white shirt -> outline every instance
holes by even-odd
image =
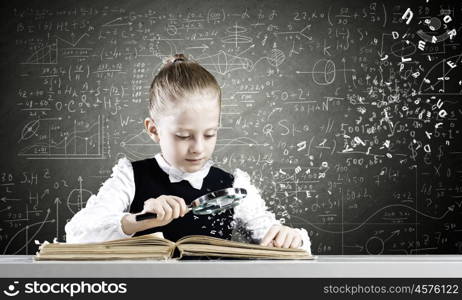
[[[91,195],[84,208],[74,215],[70,221],[65,225],[67,243],[85,243],[100,242],[131,237],[135,234],[128,235],[123,232],[121,221],[124,215],[129,214],[130,207],[135,195],[135,185],[133,168],[131,162],[126,158],[121,158],[113,168],[111,176],[104,182],[97,195]],[[234,219],[245,226],[245,229],[250,231],[252,238],[256,241],[260,241],[272,225],[281,223],[275,217],[273,213],[269,212],[258,190],[250,181],[250,176],[245,172],[238,169],[234,172],[234,181],[233,186],[247,189],[247,198],[234,208]],[[161,169],[168,175],[171,182],[176,182],[187,179],[194,188],[201,189],[203,180],[207,175],[213,162],[209,161],[198,171],[191,173],[183,172],[169,165],[159,152],[155,157]],[[302,235],[302,244],[301,248],[311,253],[309,236],[304,228],[296,229]]]

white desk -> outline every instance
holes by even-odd
[[[149,260],[127,261],[34,261],[31,255],[2,255],[0,259],[0,278],[10,277],[25,278],[59,278],[63,277],[84,278],[134,278],[139,277],[160,278],[183,277],[191,278],[198,277],[218,278],[223,277],[282,277],[317,278],[404,277],[413,278],[434,277],[462,278],[462,255],[430,255],[412,256],[392,255],[370,256],[318,256],[315,260],[305,261],[276,261],[272,260],[232,261],[202,261],[155,261]]]

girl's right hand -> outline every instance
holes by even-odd
[[[177,218],[182,217],[188,212],[188,208],[185,202],[182,198],[176,196],[166,195],[162,195],[156,198],[151,198],[145,201],[143,211],[139,213],[141,214],[149,212],[157,214],[157,217],[153,219],[147,219],[140,222],[146,222],[149,228],[163,226],[169,224],[172,220]]]

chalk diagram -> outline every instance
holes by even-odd
[[[391,45],[391,50],[390,50],[393,55],[400,58],[402,57],[406,57],[411,56],[416,53],[416,46],[413,42],[406,40],[401,40]]]
[[[144,129],[138,133],[134,135],[129,135],[128,138],[120,142],[121,147],[128,156],[132,159],[136,160],[141,159],[152,156],[156,151],[160,151],[159,145],[152,140],[148,135]]]
[[[278,67],[279,66],[283,63],[286,58],[285,53],[278,49],[273,48],[275,49],[272,49],[270,55],[267,57],[265,58],[269,61],[267,62],[274,67]]]
[[[236,168],[242,168],[243,165],[251,162],[258,165],[263,160],[262,153],[262,149],[270,145],[267,143],[259,143],[255,140],[246,136],[229,139],[221,139],[217,141],[216,148],[214,152],[214,155],[220,158],[222,165],[226,165],[230,170],[234,170]]]
[[[53,118],[39,119],[28,122],[23,128],[18,143],[27,142],[31,144],[19,150],[18,156],[26,157],[28,159],[77,159],[104,158],[103,145],[103,129],[101,116],[98,116],[97,121],[86,128],[78,125],[77,121],[74,120],[73,131],[62,130],[57,121],[62,121],[62,118]]]
[[[230,147],[243,146],[248,148],[260,146],[269,146],[269,144],[267,143],[260,144],[255,140],[246,136],[243,136],[245,137],[241,137],[232,139],[221,139],[216,143],[217,148],[216,148],[215,152],[219,152],[224,150],[225,148]]]
[[[159,69],[163,66],[163,60],[179,52],[174,43],[170,42],[172,41],[162,39],[160,37],[151,39],[157,42],[154,44],[154,48],[143,46],[133,48],[135,53],[134,59],[143,58],[149,58],[156,57],[161,59],[161,60],[152,71],[151,76],[154,77]]]
[[[201,56],[196,59],[199,63],[220,74],[224,75],[236,70],[245,70],[249,72],[253,70],[257,63],[262,60],[267,60],[270,65],[277,67],[283,63],[286,58],[284,52],[279,49],[273,48],[268,56],[259,58],[255,63],[249,59],[241,56],[243,53],[256,46],[253,44],[243,51],[236,55],[230,54],[222,50],[213,55]],[[230,34],[222,38],[221,42],[225,44],[234,44],[236,48],[244,44],[248,44],[253,42],[252,38],[243,34],[247,31],[246,27],[235,25],[226,29],[226,32]]]
[[[128,18],[130,17],[125,16],[123,17],[118,17],[101,25],[101,27],[114,27],[125,26],[129,26],[133,24],[132,22],[128,21]],[[136,18],[136,16],[131,16],[131,20],[135,20]]]
[[[389,58],[386,52],[391,52],[392,55],[399,58],[406,58],[413,55],[417,52],[417,48],[416,44],[411,41],[407,39],[405,40],[401,39],[397,41],[393,38],[393,34],[382,33],[381,37],[380,50],[378,53],[382,60],[384,61]],[[403,38],[408,35],[404,34]],[[384,41],[387,40],[387,42]]]
[[[365,220],[361,222],[356,226],[350,229],[346,230],[328,230],[321,227],[305,219],[295,215],[291,217],[297,220],[301,223],[307,224],[312,227],[319,231],[334,234],[346,234],[354,232],[360,229],[364,226],[368,224],[373,218],[379,215],[379,213],[391,208],[399,208],[408,210],[412,211],[421,216],[434,220],[442,220],[455,210],[455,205],[448,206],[445,212],[439,216],[435,216],[429,215],[412,207],[408,205],[402,204],[392,204],[383,207],[377,210],[373,213],[368,216]],[[371,236],[365,243],[360,250],[364,249],[369,254],[381,254],[385,249],[385,243],[392,237],[385,238],[381,238],[377,236]],[[398,225],[401,223],[391,223],[389,225]],[[413,251],[417,251],[420,249],[416,249]],[[343,226],[344,226],[348,223],[344,223]],[[401,251],[405,251],[402,248]]]
[[[59,40],[66,44],[70,45],[72,47],[76,47],[79,42],[85,37],[90,35],[86,33],[82,34],[75,42],[74,40],[75,36],[72,32],[71,36],[73,40],[72,42],[57,36],[56,37],[54,42],[50,44],[44,46],[35,51],[23,62],[20,64],[31,64],[33,65],[38,64],[42,65],[43,64],[58,64],[58,56],[59,52],[58,43]]]
[[[274,48],[270,50],[268,55],[260,57],[259,59],[254,62],[250,59],[242,57],[241,56],[243,53],[255,47],[255,45],[251,45],[250,47],[239,53],[235,55],[233,55],[221,50],[216,54],[212,55],[202,55],[195,59],[203,65],[208,66],[209,70],[216,72],[222,75],[238,70],[244,70],[250,72],[254,70],[257,64],[261,61],[267,61],[271,66],[275,67],[279,67],[286,60],[286,56],[284,52],[278,48]]]
[[[71,190],[66,199],[66,205],[70,211],[74,214],[81,210],[81,209],[85,207],[87,201],[85,201],[82,199],[86,199],[88,200],[89,198],[92,194],[92,192],[88,190],[83,188],[82,185],[83,180],[81,176],[78,177],[79,187]]]
[[[312,36],[307,35],[305,32],[306,31],[311,29],[311,24],[308,24],[302,29],[298,31],[279,32],[274,32],[274,35],[299,35],[305,38],[310,41],[313,39]]]
[[[252,62],[252,66],[246,71],[252,71],[260,61],[265,60],[272,66],[277,68],[281,65],[282,65],[286,58],[286,57],[285,53],[281,50],[277,48],[272,48],[268,56],[263,56],[253,63]],[[266,50],[265,53],[266,55]]]
[[[39,234],[46,224],[51,223],[56,223],[56,237],[59,237],[59,215],[60,211],[59,207],[62,203],[57,197],[53,202],[56,207],[55,214],[56,212],[56,218],[51,218],[52,208],[46,208],[46,214],[41,221],[26,225],[15,233],[8,241],[3,251],[3,254],[16,254],[20,253],[25,249],[26,254],[29,254],[28,245],[34,241],[35,237]],[[92,194],[92,192],[82,187],[83,179],[79,175],[78,180],[79,184],[78,188],[72,189],[69,193],[66,200],[66,204],[69,210],[74,214],[86,206],[86,201],[83,199],[88,199]],[[30,220],[29,216],[31,212],[26,208],[27,214],[25,219],[11,220],[4,220],[10,222],[22,221],[29,222]],[[17,249],[11,249],[12,245],[17,245],[18,243],[22,246]],[[39,212],[36,209],[35,212]]]
[[[461,89],[457,90],[448,90],[448,87],[454,87],[461,86],[460,81],[461,77],[458,71],[461,68],[453,68],[449,65],[453,64],[456,65],[460,65],[462,57],[462,54],[458,54],[441,60],[432,66],[427,72],[423,78],[420,84],[418,91],[422,94],[432,95],[435,94],[456,95],[460,95],[462,91]],[[455,83],[451,83],[451,81],[455,81]]]
[[[252,62],[250,59],[244,58],[238,56],[232,55],[220,50],[217,54],[199,57],[195,60],[202,65],[207,67],[210,70],[218,73],[224,75],[233,71],[237,70],[241,70],[241,69],[249,71],[251,70]]]
[[[237,22],[234,26],[226,28],[226,32],[230,34],[226,36],[221,39],[221,42],[225,44],[234,44],[236,48],[241,44],[245,44],[252,43],[253,39],[250,37],[244,35],[244,33],[248,31],[245,27],[239,26],[238,27]]]
[[[332,60],[328,59],[319,59],[314,65],[311,72],[303,71],[296,71],[297,74],[312,74],[312,78],[314,82],[318,85],[327,85],[331,84],[335,81],[336,75],[336,68],[335,64]]]
[[[55,43],[48,45],[45,46],[37,50],[29,56],[23,64],[57,64],[58,62],[58,49],[56,41]]]
[[[342,61],[345,67],[342,69],[337,69],[336,65],[333,60],[327,59],[320,59],[315,62],[313,66],[312,71],[303,71],[295,70],[296,74],[311,74],[313,80],[317,85],[321,86],[330,85],[335,81],[337,72],[343,72],[345,81],[346,84],[346,72],[356,72],[356,69],[347,69],[345,66],[346,62],[343,58]]]
[[[21,252],[26,247],[26,253],[28,252],[27,249],[28,246],[47,223],[53,223],[57,221],[54,219],[49,219],[51,211],[48,207],[47,213],[43,220],[35,223],[29,224],[25,226],[19,230],[10,238],[3,251],[3,254],[11,254],[15,255]],[[15,250],[10,250],[10,247],[16,240],[21,241],[22,247]]]

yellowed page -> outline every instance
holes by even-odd
[[[206,236],[194,235],[196,236],[188,236],[177,241],[177,247],[179,248],[181,255],[204,256],[219,256],[226,257],[257,258],[280,259],[311,259],[313,258],[309,253],[302,249],[286,248],[279,248],[232,241]]]
[[[56,243],[47,243],[40,246],[39,251],[36,256],[36,260],[44,260],[48,259],[61,260],[98,259],[115,259],[119,259],[156,258],[161,258],[170,257],[173,253],[176,246],[173,242],[160,237],[156,234],[148,234],[146,235],[98,243],[78,244]]]

